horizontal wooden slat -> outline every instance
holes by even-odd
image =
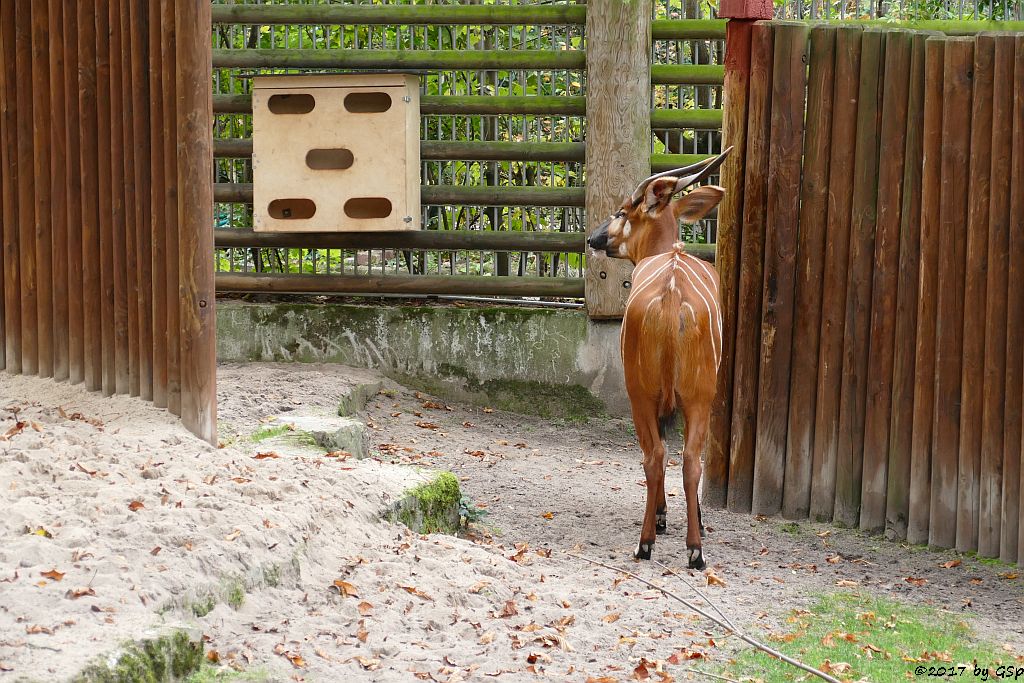
[[[538,115],[556,115],[585,116],[585,97],[535,96],[443,96],[421,95],[420,100],[420,115],[449,115],[453,114],[472,115],[525,114]],[[215,113],[233,113],[252,114],[251,95],[222,95],[214,94],[213,99],[213,109]]]
[[[509,277],[487,276],[385,275],[379,276],[233,273],[218,273],[216,277],[217,291],[224,292],[354,294],[425,294],[448,295],[490,295],[580,298],[584,297],[584,282],[582,278]]]
[[[348,248],[363,249],[374,248],[507,251],[582,252],[586,249],[584,233],[513,232],[474,230],[427,230],[380,232],[303,232],[287,233],[255,232],[250,228],[214,230],[216,247],[257,248],[308,248],[325,249]]]
[[[726,20],[703,19],[692,19],[674,20],[652,20],[652,39],[657,40],[684,40],[703,39],[724,40],[726,33]]]
[[[722,109],[660,109],[651,111],[651,129],[664,129],[689,128],[705,130],[710,129],[721,129],[723,113]]]
[[[657,173],[694,164],[709,158],[715,155],[693,154],[652,154],[650,157],[651,169],[652,173]]]
[[[724,81],[724,67],[717,65],[671,65],[657,64],[651,66],[651,83],[657,85],[722,85]]]
[[[213,5],[212,10],[213,24],[265,24],[370,25],[404,24],[427,25],[534,25],[582,25],[585,21],[587,7],[580,5],[503,6],[495,5],[468,6],[464,5],[328,5]]]
[[[357,69],[366,70],[473,70],[484,69],[517,70],[523,69],[582,70],[586,67],[584,51],[534,50],[377,50],[368,49],[346,50],[302,49],[214,49],[213,54],[213,68],[265,68]]]
[[[456,141],[421,141],[421,160],[486,160],[501,161],[505,160],[526,161],[584,161],[585,143],[547,143]],[[214,157],[242,158],[251,157],[253,152],[252,139],[225,139],[214,141]]]
[[[584,206],[584,188],[516,187],[472,187],[437,185],[421,187],[421,199],[423,204],[434,205],[511,206]],[[251,203],[253,199],[253,185],[245,183],[214,183],[214,202],[231,203]]]

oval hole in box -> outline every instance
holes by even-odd
[[[268,212],[272,218],[282,220],[299,220],[312,218],[316,212],[316,204],[311,200],[303,198],[288,198],[286,199],[278,199],[271,201],[268,207]]]
[[[392,100],[389,94],[384,92],[364,92],[362,93],[352,93],[345,96],[344,103],[345,109],[350,112],[355,113],[379,113],[387,111],[391,108]]]
[[[346,201],[344,208],[345,213],[348,217],[358,219],[365,219],[386,218],[392,213],[392,203],[387,198],[353,198]]]
[[[315,107],[315,99],[312,95],[306,94],[275,94],[270,97],[268,101],[268,109],[275,114],[306,114],[312,111]]]
[[[350,150],[343,148],[325,148],[321,149],[313,149],[308,152],[306,156],[306,163],[309,168],[315,170],[340,170],[350,168],[354,162],[354,158],[353,154]]]

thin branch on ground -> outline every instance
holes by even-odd
[[[678,573],[670,567],[654,559],[654,563],[668,572],[673,576],[679,579],[710,606],[722,619],[728,628],[735,634],[738,630],[728,616],[696,586],[686,577]]]
[[[682,667],[678,670],[687,673],[693,673],[701,676],[713,678],[719,680],[725,681],[728,683],[740,683],[740,681],[728,677],[713,673],[700,669],[686,667]]]
[[[703,617],[732,632],[739,638],[753,647],[797,668],[805,671],[831,683],[843,683],[836,678],[822,671],[790,657],[730,625],[718,617],[690,601],[630,571],[601,562],[588,557],[571,553],[565,553],[569,556],[628,576],[680,603]],[[712,608],[718,612],[717,607]]]

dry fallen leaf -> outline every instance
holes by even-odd
[[[542,516],[546,519],[550,520],[553,519],[554,514],[551,512],[545,512]]]
[[[675,665],[681,664],[687,661],[704,659],[706,655],[705,653],[699,650],[692,650],[689,648],[683,648],[674,653],[667,659],[668,663]]]
[[[479,581],[468,589],[468,592],[472,594],[476,594],[478,593],[489,585],[490,585],[490,581]]]
[[[159,546],[155,546],[150,552],[151,555],[155,556],[159,554],[161,552],[162,548]]]
[[[415,425],[423,429],[435,430],[438,429],[438,425],[434,423],[426,421],[417,421]]]
[[[601,620],[606,623],[612,623],[616,621],[620,618],[620,613],[612,613],[604,616]]]
[[[717,586],[724,587],[726,586],[726,582],[715,574],[712,570],[708,569],[706,573],[707,586]]]
[[[919,587],[924,585],[928,583],[927,579],[923,578],[911,577],[905,577],[905,581],[910,584]]]
[[[1020,575],[1016,572],[1005,572],[999,574],[999,577],[1006,580],[1016,580]]]
[[[339,579],[340,580],[334,580],[333,585],[343,597],[358,597],[357,589],[353,584]]]
[[[849,663],[843,662],[832,663],[827,658],[821,665],[822,672],[829,673],[842,674],[848,672],[852,667]]]
[[[372,613],[373,607],[372,603],[366,601],[362,601],[358,604],[357,608],[360,614],[364,616],[368,616]]]
[[[217,650],[209,650],[206,654],[206,659],[212,663],[218,663],[220,660],[219,654]]]
[[[499,616],[505,618],[517,615],[519,613],[515,601],[511,600],[507,600]]]
[[[494,410],[493,409],[488,407],[484,407],[482,410],[483,413],[490,414],[494,412]]]
[[[951,560],[940,564],[939,566],[942,568],[948,569],[956,567],[961,565],[961,560],[957,559],[955,560]]]
[[[254,459],[275,459],[281,457],[274,452],[260,452],[253,456]]]
[[[842,579],[836,582],[837,587],[855,587],[859,586],[859,583],[851,580]]]
[[[94,589],[90,587],[84,587],[86,588],[70,589],[65,593],[65,597],[71,599],[77,599],[84,596],[95,596],[96,594]]]
[[[80,471],[85,473],[90,476],[95,476],[97,472],[94,470],[89,470],[80,464],[76,462],[74,467]]]
[[[50,579],[54,581],[61,581],[65,574],[60,572],[55,569],[45,572],[41,572],[41,576]]]
[[[14,670],[13,666],[4,661],[0,661],[0,671],[9,672]]]
[[[481,635],[479,639],[479,644],[490,644],[494,639],[494,632],[489,631]]]
[[[145,507],[141,501],[136,500],[131,502],[128,506],[129,510],[134,512]]]
[[[586,679],[586,683],[617,683],[616,679],[609,676],[605,676],[595,677],[593,676]]]
[[[417,588],[412,586],[399,586],[404,590],[425,600],[434,600],[431,596]]]
[[[358,663],[365,669],[371,671],[379,668],[380,660],[375,658],[369,658],[361,656],[354,657]]]
[[[6,441],[23,431],[26,425],[26,423],[22,421],[17,421],[14,426],[8,429],[4,434],[0,435],[0,441]]]
[[[230,542],[235,540],[241,536],[242,532],[240,529],[237,528],[223,538],[224,540]]]

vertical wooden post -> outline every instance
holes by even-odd
[[[796,256],[800,203],[801,161],[806,99],[807,24],[776,22],[772,90],[771,122],[767,198],[761,350],[752,510],[761,514],[774,514],[781,511],[785,466],[792,344]]]
[[[167,290],[166,229],[166,185],[164,139],[164,91],[161,80],[163,68],[162,53],[162,19],[159,1],[151,6],[149,18],[149,59],[148,72],[152,81],[149,111],[151,131],[150,174],[151,202],[150,231],[152,246],[152,282],[153,300],[152,323],[153,354],[153,403],[159,407],[167,407],[167,360],[168,356],[167,323],[167,299],[176,297],[176,292]],[[167,93],[166,97],[173,97],[173,93]]]
[[[1024,291],[1019,287],[1010,285],[1008,299],[1005,420],[1003,467],[1002,517],[1000,551],[1000,558],[1007,562],[1018,561],[1024,565],[1024,525],[1019,524],[1024,507],[1020,505],[1019,495],[1022,488],[1022,421],[1024,417]],[[1013,140],[1012,164],[1010,188],[1024,188],[1024,36],[1016,36],[1014,49]],[[1008,279],[1009,283],[1020,283],[1024,277],[1024,194],[1018,191],[1011,194],[1009,239],[1009,258]]]
[[[134,267],[128,267],[126,237],[128,223],[126,218],[124,157],[126,148],[124,125],[127,109],[125,105],[125,85],[126,81],[124,71],[123,43],[125,36],[122,24],[122,14],[123,8],[121,0],[109,0],[110,42],[110,101],[113,114],[110,144],[114,266],[113,285],[114,303],[113,307],[115,356],[118,360],[115,370],[115,386],[117,393],[130,394],[130,373],[136,362],[130,350],[131,333],[129,323],[128,278],[134,275]]]
[[[813,519],[823,521],[832,520],[835,499],[838,447],[840,393],[843,367],[843,343],[845,330],[847,275],[849,254],[854,165],[856,138],[862,30],[857,27],[842,27],[837,30],[828,201],[817,381],[810,507],[809,512]]]
[[[52,242],[51,207],[50,196],[50,124],[51,114],[49,84],[48,32],[49,28],[48,3],[35,1],[32,5],[32,25],[31,48],[33,161],[35,204],[34,228],[36,265],[38,350],[38,374],[42,377],[52,377],[54,358]]]
[[[843,363],[839,421],[834,520],[848,526],[859,524],[869,335],[874,236],[877,211],[879,143],[882,91],[881,69],[884,63],[884,31],[869,29],[862,34],[853,192],[845,325],[843,343]]]
[[[977,36],[974,47],[973,98],[971,125],[965,275],[962,336],[963,348],[960,411],[956,546],[959,551],[976,550],[978,537],[978,485],[982,436],[985,330],[986,273],[987,267],[992,130],[994,41],[991,36]]]
[[[818,26],[811,30],[806,133],[804,147],[803,177],[801,187],[793,343],[792,378],[788,422],[783,505],[783,515],[792,519],[808,517],[810,507],[815,409],[822,302],[822,279],[824,271],[834,84],[836,31],[834,27]]]
[[[212,260],[213,248],[212,141],[212,93],[210,85],[212,58],[210,39],[211,7],[207,0],[180,0],[175,5],[177,60],[176,86],[178,109],[178,167],[179,213],[181,229],[179,262],[181,278],[182,418],[186,427],[208,442],[214,443],[217,437],[216,416],[215,290]],[[645,5],[649,17],[650,6],[646,3],[637,3]]]
[[[998,558],[1001,531],[1005,384],[1008,281],[1008,255],[1012,134],[1013,130],[1013,76],[1014,40],[1012,36],[996,36],[994,50],[990,183],[985,321],[984,378],[981,432],[980,477],[978,484],[978,555]]]
[[[900,539],[906,538],[910,498],[912,437],[914,405],[915,357],[921,241],[921,212],[924,109],[926,33],[920,32],[913,35],[907,110],[905,156],[900,224],[898,269],[891,412],[888,449],[889,457],[886,489],[886,533]]]
[[[743,236],[741,241],[740,268],[738,286],[733,381],[731,389],[733,402],[730,426],[729,479],[727,494],[727,509],[736,512],[750,512],[753,493],[754,453],[758,398],[757,391],[760,350],[760,334],[767,194],[768,157],[771,120],[771,87],[774,56],[774,32],[771,23],[757,22],[751,31],[751,50],[742,213]]]
[[[98,225],[97,190],[98,157],[97,136],[95,0],[82,0],[78,3],[79,59],[79,89],[80,161],[82,221],[81,225],[82,267],[84,366],[84,381],[87,390],[98,390],[101,385],[102,358],[100,320],[99,229]]]
[[[3,273],[5,369],[11,373],[22,373],[22,333],[20,296],[21,286],[19,234],[18,225],[19,218],[18,195],[19,184],[17,158],[17,106],[15,72],[9,66],[0,70],[0,162],[3,166],[2,185],[2,259],[5,265]],[[0,60],[6,65],[15,64],[15,10],[13,2],[0,3]]]
[[[912,543],[927,543],[929,536],[931,507],[932,451],[933,418],[935,401],[936,349],[941,183],[943,115],[944,36],[926,39],[925,50],[923,141],[920,205],[920,267],[914,371],[914,396],[910,475],[909,510],[906,539]]]
[[[22,370],[24,374],[35,375],[39,367],[37,312],[37,295],[35,241],[35,200],[33,162],[33,113],[31,47],[31,7],[29,3],[20,2],[15,4],[15,83],[17,123],[15,138],[17,147],[18,183],[18,241],[21,276],[19,294],[21,310]],[[9,63],[5,68],[10,69]]]
[[[135,86],[131,65],[131,48],[133,27],[130,20],[129,0],[120,0],[118,19],[122,37],[121,43],[122,83],[121,97],[123,150],[123,198],[125,222],[125,260],[127,265],[126,292],[126,310],[129,377],[129,393],[134,396],[140,395],[140,357],[139,308],[140,292],[138,254],[139,231],[136,210],[136,193],[141,190],[136,186],[135,153],[136,144],[132,111]]]
[[[176,39],[174,0],[160,0],[162,42],[161,51],[162,68],[161,75],[161,87],[164,94],[164,110],[162,135],[165,169],[165,224],[166,228],[164,261],[166,265],[167,318],[163,321],[168,355],[168,372],[167,405],[170,412],[181,415],[181,346],[180,339],[179,248],[177,154],[177,108],[175,79],[176,71]]]
[[[723,322],[722,360],[719,369],[717,395],[712,411],[704,472],[702,502],[710,507],[725,507],[728,495],[730,427],[732,412],[733,384],[742,229],[747,114],[750,67],[751,39],[754,20],[771,18],[771,4],[758,2],[720,10],[719,16],[727,19],[724,87],[723,140],[726,146],[733,146],[734,150],[721,169],[720,182],[727,192],[719,207],[716,259],[715,265],[720,277],[720,294]]]
[[[69,378],[69,347],[68,304],[67,197],[65,193],[67,161],[65,100],[67,96],[65,88],[65,53],[63,40],[64,4],[61,0],[49,0],[49,21],[47,29],[47,45],[49,57],[50,108],[52,117],[50,131],[50,196],[52,228],[51,246],[53,281],[53,354],[54,358],[53,375],[58,382]]]
[[[136,258],[139,295],[135,303],[138,308],[136,327],[138,335],[139,393],[143,399],[153,398],[152,252],[152,245],[150,237],[150,167],[149,148],[150,142],[149,99],[150,95],[148,63],[149,57],[149,40],[150,0],[125,0],[122,15],[129,17],[130,55],[126,62],[132,81],[130,108],[134,138],[135,203],[134,208],[133,232],[136,237]],[[206,176],[212,181],[212,168]],[[212,201],[210,226],[212,226]]]
[[[938,280],[941,284],[937,291],[935,402],[932,435],[932,471],[929,543],[949,548],[955,545],[957,536],[958,463],[961,402],[961,369],[963,342],[965,256],[963,247],[967,237],[968,196],[964,189],[968,184],[971,120],[971,108],[966,105],[972,93],[974,40],[969,38],[947,38],[944,53],[940,225],[938,257]]]
[[[871,294],[865,412],[860,527],[866,531],[877,532],[885,528],[889,435],[892,399],[896,305],[899,263],[901,218],[912,35],[902,31],[889,31],[886,35],[880,139],[880,148],[887,151],[879,159],[878,193]]]
[[[102,342],[102,394],[113,395],[116,387],[116,367],[120,359],[115,356],[114,289],[114,228],[112,210],[111,158],[110,153],[112,130],[111,91],[111,61],[113,57],[110,52],[110,20],[109,7],[111,0],[96,0],[96,53],[97,61],[96,78],[98,173],[97,180],[99,223],[100,289],[100,327]]]
[[[585,213],[590,232],[616,210],[623,200],[650,171],[650,106],[651,0],[595,0],[588,4],[586,24],[587,110]],[[625,259],[613,259],[592,252],[587,255],[586,282],[586,306],[591,318],[621,318],[629,291],[632,265]]]
[[[67,197],[67,264],[68,294],[69,382],[80,383],[84,378],[84,337],[82,247],[82,188],[79,117],[79,72],[78,17],[74,6],[66,4],[63,20],[65,98],[65,107],[67,157],[64,172]]]

